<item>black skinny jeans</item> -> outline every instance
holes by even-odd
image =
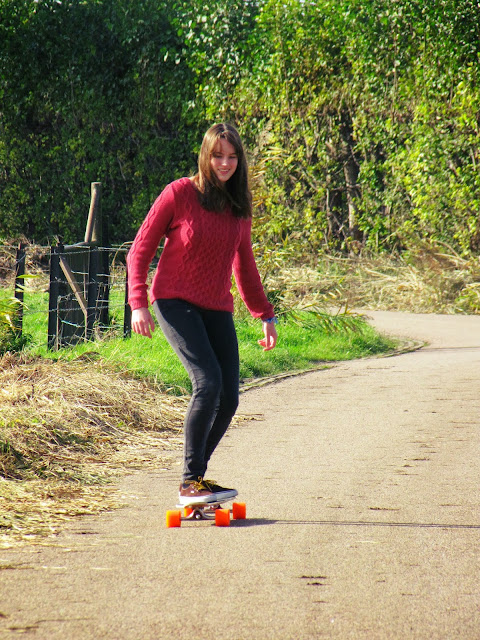
[[[210,457],[226,431],[237,409],[239,400],[239,365],[238,344],[232,314],[228,312],[206,310],[179,299],[158,299],[153,306],[159,324],[165,336],[186,369],[192,384],[192,395],[186,414],[184,424],[184,463],[183,480],[198,479],[199,476],[204,477]]]

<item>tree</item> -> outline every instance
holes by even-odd
[[[190,87],[190,72],[179,64],[178,54],[180,43],[171,27],[166,3],[149,0],[138,4],[117,0],[90,0],[86,2],[45,0],[34,3],[28,1],[2,0],[0,7],[0,94],[2,101],[0,133],[0,225],[3,235],[25,234],[42,242],[59,233],[70,243],[82,237],[88,208],[90,181],[104,182],[104,210],[110,219],[112,240],[122,241],[131,235],[161,187],[192,163],[191,149],[192,133],[185,122],[184,114]],[[175,165],[170,161],[175,152]]]

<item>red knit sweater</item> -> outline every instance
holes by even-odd
[[[217,213],[206,210],[199,204],[195,187],[189,178],[183,178],[168,185],[157,198],[140,228],[127,257],[129,284],[129,303],[132,310],[148,306],[147,283],[148,268],[164,235],[166,241],[149,292],[151,302],[163,298],[180,298],[203,308],[233,312],[233,298],[230,291],[232,270],[241,296],[253,317],[268,318],[274,316],[274,308],[267,300],[255,262],[251,244],[251,219],[235,218],[230,212]]]

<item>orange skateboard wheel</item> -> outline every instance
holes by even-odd
[[[239,520],[242,519],[246,519],[246,503],[235,503],[235,501],[232,505],[232,511],[233,519]]]
[[[190,507],[185,507],[184,510],[184,517],[188,518],[193,512],[193,509]]]
[[[230,510],[228,509],[217,509],[215,512],[215,522],[216,526],[221,526],[225,527],[230,525]]]
[[[167,510],[166,515],[166,524],[167,528],[181,527],[181,511],[177,510]]]

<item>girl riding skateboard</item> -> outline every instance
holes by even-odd
[[[170,183],[158,196],[138,232],[127,258],[129,282],[129,303],[132,310],[132,330],[150,339],[155,326],[148,305],[148,295],[160,327],[188,373],[192,386],[192,394],[184,421],[184,469],[179,491],[179,504],[216,502],[232,499],[238,492],[205,479],[208,462],[231,422],[239,402],[239,360],[237,339],[233,319],[233,298],[230,290],[232,271],[240,294],[252,316],[262,321],[264,337],[259,343],[265,351],[275,348],[277,338],[274,309],[266,297],[256,265],[251,243],[252,200],[248,182],[248,168],[243,146],[237,130],[229,124],[216,124],[205,133],[199,156],[197,173],[191,178],[185,177]],[[163,237],[164,247],[148,294],[146,282],[149,266]]]

